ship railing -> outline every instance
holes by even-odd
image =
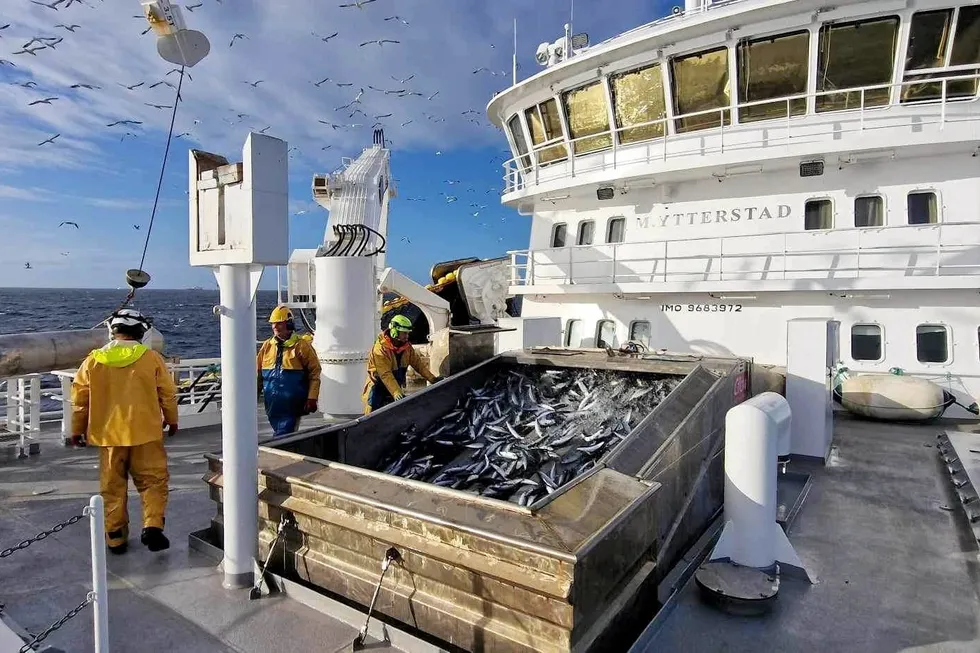
[[[943,222],[930,224],[860,227],[822,230],[744,234],[731,236],[576,246],[511,251],[511,286],[590,284],[854,279],[898,273],[911,277],[968,276],[980,274],[980,222]]]
[[[71,437],[71,384],[78,369],[63,369],[48,372],[57,379],[57,387],[43,387],[45,374],[33,374],[0,379],[0,405],[5,406],[5,415],[0,416],[0,444],[4,444],[6,456],[24,457],[39,453],[43,433],[50,432],[46,427],[60,423],[57,429],[59,441],[64,442]],[[178,388],[178,410],[181,428],[187,429],[220,424],[221,414],[220,358],[196,358],[167,363]],[[44,398],[60,404],[60,409],[42,410]],[[7,446],[12,444],[16,452]]]
[[[744,2],[745,0],[708,0],[690,9],[684,9],[676,14],[672,13],[621,33],[615,36],[600,42],[589,48],[592,49],[615,42],[619,41],[634,34],[651,28],[660,25],[672,22],[677,22],[686,18],[691,18],[721,7]]]
[[[980,111],[948,113],[948,105],[976,101],[976,94],[949,93],[949,84],[980,79],[976,64],[947,68],[907,71],[905,75],[917,77],[899,82],[812,92],[732,104],[608,129],[573,138],[562,136],[532,146],[529,151],[504,161],[504,194],[519,191],[528,187],[598,171],[605,171],[681,158],[755,149],[786,143],[803,144],[826,141],[828,134],[811,129],[822,125],[813,118],[832,118],[834,139],[844,134],[902,127],[893,121],[869,121],[868,117],[896,117],[888,109],[898,107],[939,106],[936,115],[915,116],[915,129],[934,124],[941,132],[948,123],[975,121]],[[939,93],[918,99],[901,97],[904,88],[923,85],[939,85]],[[777,115],[739,121],[739,117],[746,109],[785,105]],[[932,79],[928,75],[962,69],[975,72]],[[640,133],[650,131],[652,136],[622,142],[624,132]],[[697,145],[689,150],[670,147],[693,139]],[[843,107],[816,110],[820,99]],[[888,90],[888,100],[877,98],[882,90]],[[841,115],[851,116],[853,120],[841,124]],[[760,127],[757,137],[747,127]],[[714,136],[713,140],[705,141],[704,136]],[[596,148],[594,143],[608,143]]]

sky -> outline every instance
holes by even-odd
[[[159,203],[144,264],[153,288],[216,287],[212,272],[188,263],[187,150],[200,148],[238,162],[247,133],[262,130],[289,143],[290,248],[313,248],[321,243],[328,213],[310,200],[312,174],[337,171],[343,157],[356,158],[371,142],[371,124],[381,121],[390,142],[392,173],[399,193],[389,211],[388,264],[423,283],[435,262],[471,256],[490,259],[527,246],[531,220],[500,204],[502,162],[510,157],[504,133],[487,121],[485,107],[493,94],[510,86],[514,19],[518,28],[519,79],[539,72],[533,56],[539,43],[560,38],[571,11],[570,0],[373,0],[360,8],[338,6],[354,0],[192,0],[180,3],[188,28],[203,32],[212,43],[209,55],[185,74]],[[126,270],[139,265],[165,148],[180,73],[158,55],[138,0],[58,0],[1,0],[0,5],[0,263],[0,287],[123,287]],[[667,13],[671,5],[660,0],[577,0],[574,7],[574,32],[587,32],[593,44]],[[275,288],[275,271],[268,272],[261,287]],[[360,103],[338,111],[353,100],[364,87]],[[375,38],[399,42],[359,45]],[[356,107],[367,115],[348,115]]]

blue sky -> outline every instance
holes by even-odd
[[[393,113],[385,122],[399,198],[391,205],[388,264],[423,282],[434,262],[467,256],[492,257],[527,246],[529,219],[498,203],[506,138],[486,120],[484,108],[493,93],[510,85],[513,18],[518,19],[520,78],[540,70],[533,58],[537,44],[560,37],[569,14],[569,0],[376,0],[360,9],[338,7],[346,0],[193,0],[181,4],[189,27],[207,33],[212,46],[209,56],[189,71],[182,90],[174,133],[188,134],[173,141],[146,264],[155,288],[215,287],[210,270],[189,267],[187,249],[187,149],[194,147],[238,160],[247,131],[264,129],[297,148],[290,158],[290,246],[315,248],[322,239],[327,213],[311,202],[311,176],[339,168],[341,157],[356,157],[371,141],[371,120],[334,110],[366,88],[360,105],[370,116]],[[140,34],[146,27],[138,0],[62,0],[55,10],[28,0],[2,0],[0,10],[0,60],[0,101],[0,286],[115,287],[123,285],[125,270],[139,263],[171,113],[148,105],[173,105],[174,89],[157,82],[178,80],[156,53],[154,33]],[[576,0],[574,31],[588,31],[593,43],[665,14],[671,3],[646,0]],[[57,45],[17,54],[34,37],[64,37]],[[383,89],[409,89],[425,96],[399,97],[369,90],[368,85]],[[358,47],[369,39],[395,39],[401,43]],[[365,126],[334,130],[317,120]],[[116,120],[139,120],[142,125],[106,127]],[[79,230],[57,226],[64,220],[78,222]],[[273,273],[267,274],[262,287],[274,287]],[[59,133],[53,144],[37,144]],[[236,32],[247,36],[229,45]],[[76,83],[100,88],[69,88]],[[49,104],[29,103],[53,97]]]

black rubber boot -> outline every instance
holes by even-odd
[[[113,545],[108,545],[108,549],[112,554],[121,555],[127,552],[128,548],[128,542],[124,540],[121,544]],[[109,538],[114,539],[125,538],[125,531],[121,530],[114,531],[107,534]]]
[[[169,548],[170,544],[169,540],[164,534],[162,529],[154,527],[147,527],[142,530],[141,539],[141,543],[147,547],[152,552],[158,552]]]

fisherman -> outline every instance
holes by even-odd
[[[362,395],[362,400],[367,414],[404,397],[407,372],[409,366],[431,383],[439,381],[442,377],[434,375],[427,369],[409,341],[412,324],[408,318],[402,315],[395,315],[391,319],[387,330],[380,334],[369,355],[367,366],[367,377]]]
[[[71,391],[72,407],[72,443],[76,446],[92,445],[99,447],[100,491],[105,503],[106,542],[111,553],[124,554],[128,547],[128,477],[132,477],[142,504],[143,527],[140,540],[152,552],[169,548],[169,540],[163,533],[168,495],[169,476],[166,451],[163,442],[163,425],[167,427],[169,437],[178,431],[176,386],[162,356],[141,343],[150,325],[138,310],[121,308],[110,317],[108,324],[114,339],[103,348],[92,351],[83,362],[74,378]]]
[[[295,324],[292,313],[286,306],[277,306],[269,317],[274,336],[264,342],[257,354],[257,365],[259,393],[263,395],[266,414],[273,429],[274,437],[284,436],[297,430],[301,416],[317,412],[321,369],[317,355],[308,336],[295,334]]]

